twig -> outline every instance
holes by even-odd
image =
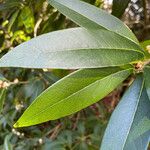
[[[62,123],[58,124],[55,128],[54,127],[52,133],[50,137],[51,140],[54,140],[57,136],[60,130],[61,124]]]
[[[39,14],[39,18],[36,23],[34,29],[34,37],[38,36],[37,35],[38,29],[40,26],[40,25],[42,22],[45,16],[46,11],[47,9],[48,3],[46,0],[43,4],[41,13]]]
[[[80,117],[80,113],[81,112],[77,113],[77,117],[75,118],[75,122],[73,124],[72,130],[75,130],[77,127],[78,122]]]

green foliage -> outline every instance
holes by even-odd
[[[104,136],[101,148],[103,150],[110,150],[108,149],[114,150],[118,149],[133,150],[142,150],[147,149],[147,143],[149,142],[150,130],[150,113],[149,115],[150,109],[150,102],[147,95],[146,90],[144,86],[145,82],[141,74],[137,78],[125,94],[115,110],[112,115]]]
[[[0,113],[2,111],[4,103],[5,97],[6,89],[0,89]]]
[[[32,33],[34,29],[34,18],[32,10],[28,7],[27,6],[25,7],[21,10],[20,17],[24,26],[25,26],[27,33]]]
[[[113,0],[112,14],[113,15],[119,18],[121,18],[121,16],[122,16],[130,1],[131,0]]]
[[[147,65],[144,70],[144,74],[146,87],[147,93],[149,97],[150,100],[150,79],[149,75],[150,73],[150,65]]]
[[[108,94],[114,89],[124,80],[132,73],[133,69],[129,67],[124,70],[124,69],[113,67],[114,68],[95,69],[91,69],[81,70],[77,71],[70,75],[55,83],[38,97],[31,106],[27,109],[23,115],[14,126],[17,127],[29,126],[50,120],[55,120],[78,111],[94,103],[103,98]],[[47,114],[51,114],[48,117]]]
[[[132,63],[138,60],[143,60],[144,55],[139,45],[133,43],[124,38],[114,34],[108,31],[102,30],[99,31],[95,30],[95,36],[89,32],[83,29],[79,28],[74,28],[72,29],[68,29],[54,32],[42,35],[27,42],[22,44],[15,48],[9,53],[4,56],[0,61],[0,66],[3,67],[9,67],[7,66],[15,67],[38,68],[61,68],[68,69],[89,68],[106,67],[111,66],[115,66],[127,64]],[[30,53],[28,52],[30,48]]]
[[[138,43],[137,39],[136,38],[132,32],[118,19],[113,16],[110,15],[106,12],[93,6],[86,3],[82,2],[78,0],[69,0],[71,1],[63,0],[48,0],[50,4],[56,8],[62,13],[68,17],[76,23],[81,26],[90,30],[101,29],[112,31],[135,42]]]
[[[0,128],[8,126],[12,129],[13,120],[20,116],[19,111],[24,107],[25,111],[13,127],[20,127],[29,126],[37,124],[67,116],[77,112],[73,126],[71,124],[73,117],[65,118],[55,121],[51,121],[50,127],[48,122],[44,124],[42,128],[33,127],[25,129],[29,134],[23,142],[18,139],[23,137],[24,133],[19,132],[14,129],[12,133],[19,136],[13,136],[7,129],[4,135],[0,134],[0,138],[5,137],[4,143],[0,148],[10,149],[14,146],[17,149],[73,149],[78,150],[89,149],[93,150],[98,149],[109,114],[105,112],[102,104],[97,106],[96,102],[106,96],[120,85],[130,75],[132,79],[137,78],[126,92],[112,115],[104,136],[101,146],[102,150],[122,149],[126,150],[135,149],[146,149],[148,145],[150,133],[149,98],[150,87],[149,68],[150,59],[149,48],[145,42],[140,45],[135,36],[128,27],[118,19],[102,10],[84,2],[77,0],[48,0],[49,3],[81,27],[68,29],[63,28],[76,26],[44,1],[31,1],[27,1],[23,2],[19,1],[10,1],[8,7],[12,9],[16,13],[10,13],[6,12],[2,26],[5,30],[1,32],[1,50],[4,54],[10,48],[15,48],[2,57],[0,61],[0,66],[8,81],[2,80],[1,89],[2,87],[1,98],[1,109],[6,98],[11,101],[2,111],[0,118]],[[98,116],[90,117],[91,111],[86,112],[82,111],[78,112],[92,104],[92,110],[95,109]],[[3,67],[38,68],[38,70],[33,69],[26,71],[23,69],[16,70],[12,68],[10,70]],[[49,70],[53,68],[58,69],[80,69],[68,75],[70,71],[66,70]],[[1,9],[5,10],[8,2],[1,4]],[[126,7],[121,7],[119,14],[120,16]],[[97,5],[97,1],[90,1],[90,3]],[[42,9],[39,15],[39,9],[43,3]],[[37,34],[48,33],[43,35],[36,37]],[[7,89],[5,97],[2,92]],[[65,29],[53,32],[49,32],[58,29]],[[28,41],[18,46],[15,46],[25,41]],[[48,68],[47,70],[40,70],[40,68]],[[6,29],[8,31],[6,36],[4,35]],[[14,76],[18,78],[13,81]],[[61,81],[56,81],[62,77]],[[18,146],[15,141],[19,141]],[[27,109],[25,108],[32,103]],[[117,8],[120,4],[116,4]],[[41,92],[46,88],[45,92]],[[16,4],[18,9],[16,11]],[[21,101],[23,98],[25,102]]]

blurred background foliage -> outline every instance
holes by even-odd
[[[75,114],[55,121],[51,121],[37,126],[19,129],[13,129],[13,125],[15,122],[23,112],[38,95],[45,89],[72,71],[68,70],[32,69],[10,68],[4,68],[0,70],[0,150],[74,150],[98,150],[105,129],[111,114],[119,100],[132,78],[127,81],[103,100]],[[61,29],[75,27],[76,25],[49,5],[45,0],[0,0],[0,57],[16,46],[23,42],[30,40],[32,38],[45,33]],[[124,14],[117,15],[134,31],[140,41],[150,39],[150,2],[143,0],[131,0]],[[91,4],[104,9],[110,13],[112,9],[112,2],[109,0],[83,0]]]

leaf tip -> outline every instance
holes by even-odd
[[[16,122],[13,126],[14,128],[18,128],[21,127],[19,123],[20,122]]]

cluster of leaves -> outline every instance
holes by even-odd
[[[150,101],[149,78],[150,68],[149,63],[150,56],[149,51],[149,47],[143,49],[140,45],[134,34],[118,19],[95,7],[86,3],[76,0],[49,0],[48,2],[66,16],[83,28],[74,28],[62,30],[56,32],[48,33],[33,39],[18,46],[3,57],[0,61],[0,67],[7,67],[39,68],[70,69],[80,69],[77,71],[73,72],[54,84],[46,90],[39,96],[35,100],[15,124],[14,127],[20,127],[29,126],[45,122],[51,120],[55,120],[81,110],[103,98],[116,88],[127,78],[132,74],[136,75],[136,79],[132,84],[123,97],[121,101],[115,110],[112,115],[104,136],[101,147],[102,150],[131,149],[145,149],[148,147],[150,132],[150,118],[149,111]],[[69,149],[97,149],[97,147],[89,142],[95,134],[85,135],[84,133],[85,129],[82,122],[78,121],[75,126],[80,132],[74,135],[72,132],[64,130],[63,135],[58,136],[57,143],[49,141],[45,146],[50,145],[50,147],[54,145],[59,147],[63,142],[63,147]],[[60,122],[53,130],[51,138],[57,134],[57,132],[62,125]],[[31,27],[24,25],[28,34]],[[101,126],[100,130],[104,130],[103,126],[104,122],[99,122]],[[34,28],[34,35],[36,36],[37,32],[36,28]],[[90,117],[86,121],[89,125],[92,120],[88,121]],[[40,18],[35,26],[42,21]],[[124,7],[119,16],[121,16],[126,4]],[[6,137],[6,143],[9,139],[9,136]],[[76,141],[77,144],[72,144],[72,141]],[[31,88],[29,92],[32,95]],[[6,81],[1,85],[4,86]],[[50,73],[47,77],[51,77]],[[81,135],[79,139],[77,135]],[[64,140],[60,137],[65,137]],[[40,72],[40,78],[42,73]]]
[[[9,150],[13,149],[17,150],[24,149],[22,150],[39,149],[47,150],[52,149],[82,149],[99,149],[100,142],[109,117],[106,107],[102,102],[98,105],[94,106],[97,108],[89,108],[75,115],[56,121],[49,122],[41,125],[24,129],[13,129],[13,125],[16,120],[38,95],[45,89],[69,73],[71,72],[67,70],[46,70],[28,69],[5,68],[1,68],[0,71],[0,109],[1,113],[0,116],[0,149],[4,149]],[[30,39],[34,37],[34,34],[38,35],[49,32],[55,30],[76,26],[76,25],[67,19],[57,11],[49,5],[46,5],[44,0],[25,0],[27,1],[19,0],[4,0],[0,5],[0,25],[1,23],[0,32],[0,55],[3,56],[7,51],[11,49],[17,45]],[[102,4],[100,0],[94,1],[86,1],[99,7]],[[42,18],[42,20],[37,30],[35,30],[35,26]],[[43,12],[43,7],[45,8]]]

